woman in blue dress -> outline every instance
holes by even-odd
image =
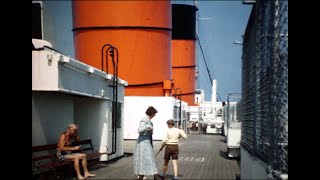
[[[138,137],[136,146],[134,154],[134,172],[137,176],[138,174],[138,179],[144,179],[144,176],[153,175],[157,174],[157,169],[155,161],[153,147],[152,143],[153,125],[151,121],[152,118],[156,115],[157,111],[154,107],[150,106],[146,111],[146,115],[140,122],[138,129],[139,137]]]

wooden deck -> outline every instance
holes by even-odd
[[[188,134],[188,140],[180,140],[180,151],[178,165],[179,168],[178,173],[179,179],[236,179],[236,173],[240,171],[238,161],[234,159],[228,159],[226,155],[226,148],[225,137],[218,135]],[[136,179],[137,176],[133,174],[133,155],[129,155],[107,165],[107,166],[91,172],[98,174],[95,178],[89,178],[92,179]],[[129,153],[133,153],[136,141],[132,140],[126,140],[124,143],[124,152]],[[162,168],[164,151],[164,149],[156,158],[157,166],[160,174]],[[169,179],[173,178],[173,169],[172,164],[170,161],[166,177]],[[154,147],[155,153],[158,151],[161,141],[154,141]],[[153,179],[153,176],[149,176],[148,179]]]

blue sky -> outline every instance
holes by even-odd
[[[199,12],[198,33],[210,71],[212,78],[217,80],[217,88],[219,100],[226,101],[228,92],[241,92],[241,64],[242,46],[233,44],[234,41],[242,41],[242,34],[244,33],[252,7],[252,5],[243,5],[241,1],[229,1],[225,2],[221,1],[199,1],[198,4]],[[199,74],[197,82],[197,88],[205,90],[205,100],[210,100],[212,90],[209,78],[206,71],[199,46],[197,49],[197,61],[199,70]],[[211,19],[201,19],[203,18],[213,18]]]
[[[236,45],[232,43],[235,41],[242,41],[242,34],[244,33],[252,7],[252,5],[244,5],[241,0],[233,1],[215,1],[198,1],[199,14],[198,29],[198,33],[204,52],[212,78],[217,80],[218,96],[219,100],[226,101],[228,92],[241,92],[241,59],[242,49],[241,45]],[[73,47],[72,20],[71,13],[71,1],[44,1],[44,8],[46,9],[47,13],[44,20],[45,24],[44,27],[48,28],[45,35],[45,39],[53,43],[56,48],[63,53],[74,58]],[[199,71],[196,88],[205,90],[205,100],[207,101],[211,100],[212,87],[205,67],[201,52],[197,42],[197,64]],[[171,3],[186,4],[193,5],[193,1],[189,0],[175,1],[175,0]]]

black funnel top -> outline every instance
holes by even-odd
[[[172,4],[172,39],[179,39],[192,40],[196,40],[196,11],[199,9],[194,6],[182,4]]]

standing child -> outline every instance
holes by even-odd
[[[168,163],[171,157],[172,160],[174,172],[174,179],[178,179],[178,165],[177,163],[179,151],[178,142],[181,137],[185,139],[187,138],[187,137],[186,133],[182,130],[174,127],[175,122],[173,122],[175,121],[171,119],[167,121],[167,125],[169,129],[166,131],[164,139],[162,140],[162,144],[160,148],[160,152],[166,145],[164,159],[164,163],[162,172],[163,173],[159,176],[163,178],[167,170]]]

